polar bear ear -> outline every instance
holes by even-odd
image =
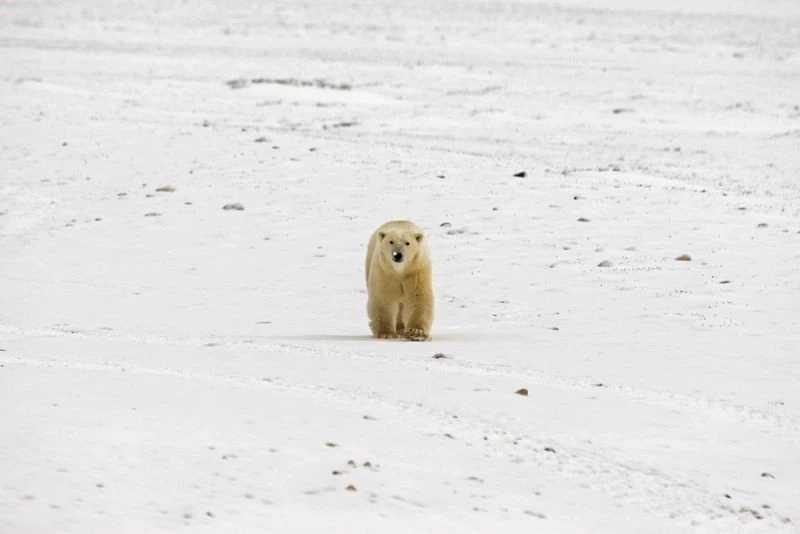
[[[418,243],[420,243],[422,240],[424,236],[425,235],[421,233],[417,233],[416,235],[415,233],[415,238]]]
[[[386,232],[379,232],[379,236],[380,240],[383,240],[385,238],[386,234]]]

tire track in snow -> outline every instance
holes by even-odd
[[[674,521],[699,526],[713,524],[713,528],[741,527],[747,524],[763,526],[785,527],[789,520],[773,509],[762,509],[755,505],[735,507],[723,501],[720,496],[694,480],[669,474],[647,465],[640,465],[627,459],[619,460],[604,452],[549,438],[535,438],[532,433],[498,423],[498,419],[441,409],[419,402],[390,397],[381,392],[351,387],[344,389],[277,377],[227,376],[164,368],[141,367],[118,363],[92,363],[41,358],[1,357],[0,364],[67,369],[97,372],[124,372],[130,375],[155,375],[191,381],[267,390],[278,394],[308,398],[392,413],[400,412],[410,414],[415,429],[419,429],[420,418],[427,425],[433,437],[467,446],[481,446],[485,454],[519,465],[520,472],[526,472],[533,466],[549,475],[546,479],[601,491],[624,505],[637,507],[649,514],[655,514]],[[558,449],[558,455],[545,449],[554,446]],[[759,520],[752,514],[751,510],[758,510]]]
[[[588,378],[567,377],[529,368],[522,372],[509,370],[509,366],[451,359],[438,360],[438,370],[461,374],[480,375],[507,378],[519,382],[558,390],[589,392],[596,395],[610,394],[633,401],[680,410],[700,411],[707,416],[720,420],[738,423],[781,434],[800,433],[800,423],[791,417],[750,406],[742,405],[699,395],[686,395],[673,392],[626,385],[616,385],[604,382],[602,387],[597,386],[598,381]],[[64,335],[108,341],[125,341],[148,344],[164,344],[191,347],[202,347],[210,344],[223,349],[238,349],[250,351],[277,351],[285,353],[323,354],[328,357],[376,361],[419,369],[429,369],[432,362],[414,357],[387,355],[379,352],[353,351],[323,347],[310,341],[306,343],[291,343],[276,337],[265,343],[263,337],[233,338],[229,336],[196,338],[155,335],[146,336],[118,333],[109,330],[87,331],[69,328],[44,328],[12,327],[0,325],[0,332],[27,337],[56,336]],[[800,442],[800,435],[795,435],[794,440]]]

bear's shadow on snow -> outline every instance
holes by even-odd
[[[369,341],[377,343],[420,343],[402,338],[390,339],[379,339],[369,334],[360,335],[344,334],[297,334],[299,335],[267,336],[271,339],[299,340],[306,341],[329,341],[333,342],[352,341]],[[508,335],[504,333],[497,333],[496,335],[474,332],[452,332],[448,333],[433,334],[431,341],[470,341],[492,339],[496,338],[505,339]]]

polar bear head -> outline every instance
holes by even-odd
[[[389,263],[396,272],[401,273],[408,270],[418,263],[426,255],[426,249],[424,241],[424,235],[419,228],[405,228],[400,226],[396,228],[388,228],[379,232],[381,256]]]

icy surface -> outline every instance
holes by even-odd
[[[573,0],[558,2],[458,0],[271,2],[92,1],[60,2],[0,2],[0,533],[177,532],[797,532],[800,521],[800,2],[786,0],[677,2]],[[367,237],[381,222],[409,217],[428,230],[435,266],[437,316],[430,344],[372,340],[366,324],[363,258]]]

